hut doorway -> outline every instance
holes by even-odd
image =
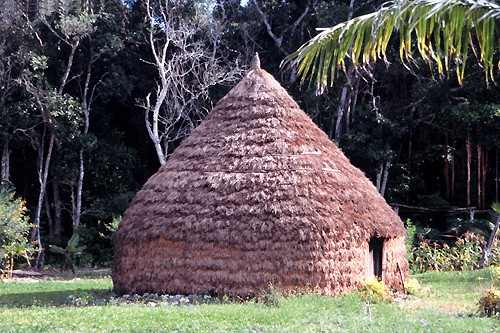
[[[383,268],[383,251],[385,239],[377,237],[371,237],[369,244],[369,249],[367,259],[367,278],[372,278],[370,277],[376,276],[380,281],[384,277],[382,276]]]

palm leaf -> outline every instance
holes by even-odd
[[[500,203],[498,202],[496,202],[492,204],[492,209],[498,214],[500,214]]]
[[[79,236],[78,234],[74,234],[70,239],[68,242],[66,250],[70,252],[74,252],[75,249],[79,241]]]
[[[500,28],[498,22],[500,18],[500,6],[490,2],[481,0],[398,0],[384,4],[379,11],[358,17],[324,30],[292,54],[285,58],[282,64],[283,68],[298,67],[297,72],[302,81],[313,77],[319,92],[333,83],[338,67],[346,68],[347,56],[355,66],[363,65],[369,66],[370,62],[385,58],[387,46],[395,30],[399,30],[400,40],[400,57],[407,68],[413,62],[411,44],[414,39],[421,57],[432,67],[432,62],[436,63],[439,74],[449,71],[451,63],[455,61],[458,81],[462,82],[469,44],[469,35],[474,29],[477,35],[479,51],[478,57],[483,66],[487,80],[493,79],[493,57],[500,38]]]
[[[65,254],[66,252],[66,250],[60,247],[53,245],[49,245],[49,248],[52,252],[61,254]]]
[[[87,247],[88,246],[85,245],[78,247],[74,249],[75,254],[76,253],[84,251]]]

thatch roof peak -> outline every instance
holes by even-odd
[[[257,66],[256,67],[252,66],[251,70],[244,77],[227,95],[222,98],[211,113],[217,112],[216,110],[220,103],[224,104],[226,100],[235,99],[241,100],[243,99],[252,100],[257,104],[262,103],[257,101],[274,99],[276,100],[285,99],[295,104],[296,105],[292,98],[288,94],[287,92],[271,74]],[[258,63],[258,55],[256,55],[257,61]]]
[[[260,63],[260,59],[257,51],[254,55],[254,56],[251,63],[251,70],[254,69],[259,69],[261,68]]]

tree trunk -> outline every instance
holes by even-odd
[[[486,177],[488,161],[488,151],[486,151],[481,155],[483,156],[482,167],[482,201],[482,210],[485,210],[485,204],[486,184]]]
[[[482,198],[481,191],[481,176],[482,164],[481,166],[482,160],[482,149],[481,145],[477,145],[477,194],[478,198],[477,199],[477,208],[481,210],[482,205],[481,198]]]
[[[350,64],[347,71],[347,75],[348,85],[345,85],[342,89],[341,98],[337,110],[337,114],[336,118],[332,116],[332,121],[328,135],[330,139],[335,138],[339,143],[340,135],[342,128],[342,120],[344,116],[344,111],[345,109],[347,114],[348,107],[346,102],[347,98],[348,91],[351,87],[354,70],[354,65]],[[351,0],[350,3],[348,15],[348,20],[351,20],[353,15],[354,9],[354,0]]]
[[[446,190],[446,198],[448,202],[450,199],[450,193],[449,166],[449,160],[448,155],[449,157],[448,144],[449,146],[448,137],[448,132],[444,132],[444,141],[445,139],[444,146],[444,174]]]
[[[83,147],[79,153],[80,164],[79,171],[79,175],[77,187],[76,202],[75,209],[73,213],[73,234],[76,234],[78,228],[80,224],[81,215],[82,199],[82,191],[84,175]]]
[[[329,133],[329,137],[330,139],[334,138],[338,141],[339,141],[340,133],[342,129],[341,124],[342,126],[342,121],[343,115],[347,97],[348,87],[344,86],[342,90],[341,97],[338,107],[337,112],[336,118],[332,116],[332,124]],[[350,66],[348,70],[350,71],[352,66]],[[335,122],[335,128],[333,125]]]
[[[76,50],[77,49],[79,44],[79,40],[77,40],[74,44],[70,44],[71,50],[68,60],[68,64],[67,64],[65,73],[64,73],[58,93],[60,95],[62,95],[64,89],[68,79],[70,71],[71,71],[73,61]]]
[[[360,81],[358,76],[355,76],[354,82],[354,88],[351,90],[349,102],[349,107],[346,114],[346,133],[349,134],[350,130],[350,125],[351,121],[354,121],[354,118],[351,119],[351,114],[353,114],[357,104],[357,100],[359,88],[359,81]]]
[[[388,160],[385,165],[383,179],[380,190],[380,194],[384,197],[387,183],[389,171],[391,164]]]
[[[43,248],[41,243],[40,226],[41,211],[42,209],[43,201],[46,189],[48,174],[52,152],[54,144],[55,138],[54,134],[51,134],[48,148],[47,153],[44,159],[44,153],[43,144],[40,146],[38,164],[38,174],[40,186],[40,190],[38,200],[35,216],[34,225],[30,237],[30,241],[33,242],[36,236],[38,246],[38,251],[34,267],[38,268],[39,261]]]
[[[410,130],[409,140],[408,147],[408,178],[411,179],[412,171],[412,145],[413,131],[411,127]],[[406,193],[406,204],[409,205],[410,201],[410,189],[408,189]]]
[[[54,225],[53,221],[50,207],[50,203],[48,193],[48,191],[45,191],[44,200],[45,201],[46,213],[48,222],[49,230],[49,234],[50,236],[54,236]]]
[[[484,267],[485,263],[487,263],[489,259],[489,257],[493,243],[500,225],[500,215],[499,215],[496,222],[493,230],[490,236],[487,244],[483,251],[482,256],[479,263],[479,269],[485,268]]]
[[[495,172],[495,202],[498,202],[499,200],[499,182],[498,175],[499,163],[499,159],[498,155],[499,153],[499,149],[497,145],[496,149],[496,153]]]
[[[54,208],[54,235],[59,236],[57,237],[61,236],[62,214],[60,199],[59,184],[56,178],[53,183]]]
[[[379,193],[380,193],[381,189],[382,177],[384,168],[384,164],[382,163],[381,163],[377,172],[376,183],[376,188]]]
[[[76,201],[76,205],[73,214],[73,234],[76,234],[81,221],[82,205],[82,193],[84,178],[84,148],[82,147],[79,153],[79,173],[77,185]],[[84,120],[84,125],[83,134],[87,136],[90,124],[90,108],[92,101],[92,93],[89,97],[89,93],[90,87],[89,87],[92,71],[92,66],[95,60],[95,56],[93,51],[91,48],[90,55],[89,65],[88,63],[86,78],[82,98],[83,102]]]
[[[471,172],[471,153],[470,138],[470,134],[468,131],[467,135],[466,144],[466,153],[467,157],[466,161],[467,169],[467,207],[470,207],[470,200]]]
[[[10,152],[9,143],[10,142],[6,141],[3,146],[1,161],[1,166],[0,187],[4,189],[5,189],[9,186],[10,180]]]
[[[452,174],[451,177],[451,196],[453,200],[455,197],[455,146],[455,142],[454,140],[452,149],[453,148],[452,152],[451,169]]]

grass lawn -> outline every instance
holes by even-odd
[[[475,272],[429,273],[412,276],[422,282],[423,287],[430,286],[430,293],[413,297],[404,302],[383,303],[366,306],[356,293],[333,297],[313,295],[295,295],[279,299],[279,306],[268,306],[262,303],[248,302],[243,303],[235,302],[224,304],[174,305],[150,307],[142,303],[126,306],[108,305],[112,284],[109,275],[102,274],[71,279],[46,279],[41,281],[23,282],[17,281],[0,283],[0,331],[7,332],[169,332],[401,332],[500,332],[500,320],[479,315],[476,303],[481,293],[491,285],[489,269]],[[77,294],[90,296],[95,305],[79,307],[66,305],[66,297]]]

